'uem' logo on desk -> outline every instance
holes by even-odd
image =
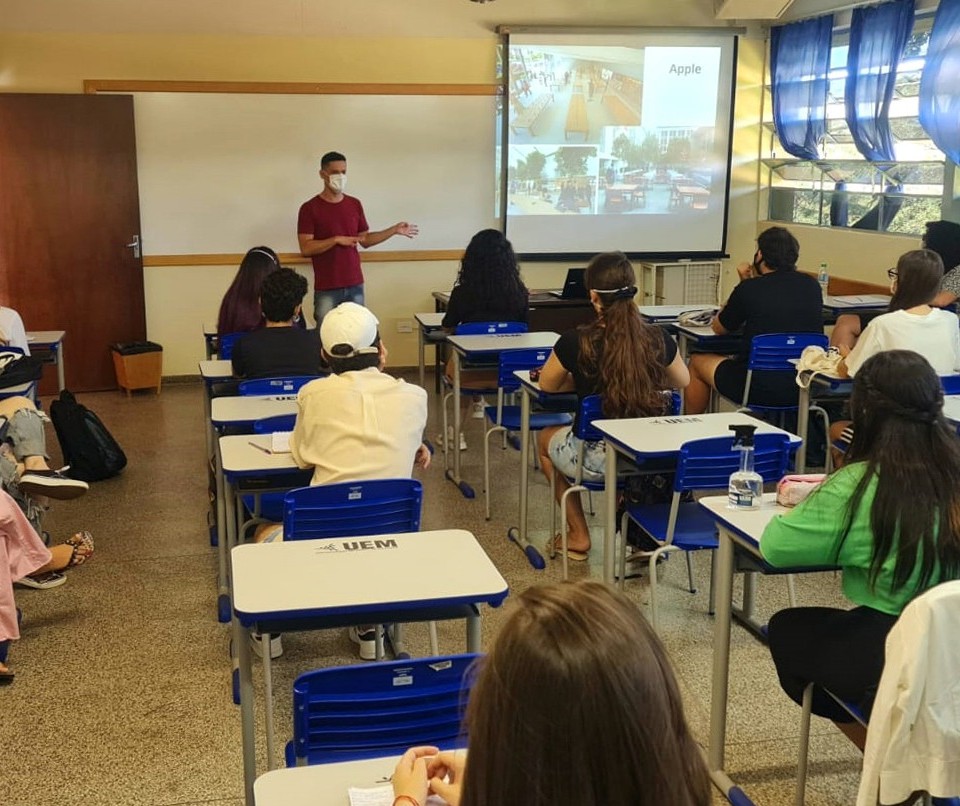
[[[396,539],[372,539],[370,540],[356,540],[337,542],[327,542],[315,547],[315,553],[337,553],[347,551],[360,551],[373,550],[394,549],[398,547]]]

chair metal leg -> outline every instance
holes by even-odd
[[[658,585],[657,578],[657,561],[662,554],[670,550],[671,546],[661,546],[651,553],[649,560],[650,595],[651,617],[651,623],[655,632],[659,632],[659,624],[657,598]]]
[[[385,625],[375,625],[375,661],[381,661],[385,658],[383,631]]]
[[[441,401],[442,419],[442,436],[443,448],[444,468],[447,469],[449,467],[448,452],[450,448],[448,436],[448,420],[447,405],[452,397],[452,393],[448,393],[443,396]],[[459,435],[456,435],[457,440],[456,449],[459,449]]]
[[[627,540],[629,516],[626,510],[621,517],[620,526],[620,533],[621,537],[619,559],[619,586],[622,591],[625,587],[626,565],[626,560],[628,548],[628,544]]]
[[[485,508],[485,519],[489,521],[491,517],[490,494],[490,467],[489,444],[489,436],[497,428],[491,428],[484,433],[484,486]],[[457,447],[459,450],[459,442]]]
[[[692,552],[686,550],[685,554],[688,573],[689,592],[694,595],[697,591],[694,585],[693,575]]]
[[[801,721],[798,754],[797,777],[795,796],[795,806],[803,806],[805,797],[805,788],[807,773],[811,714],[813,690],[813,684],[809,683],[804,690],[802,701]]]
[[[589,512],[591,517],[595,516],[594,503],[593,505],[592,491],[588,491],[588,502]]]
[[[431,653],[433,656],[439,656],[437,625],[435,621],[428,622]]]
[[[786,577],[789,604],[791,608],[797,607],[795,580],[795,575],[789,573]]]
[[[533,464],[534,470],[540,470],[539,453],[537,442],[537,432],[531,430],[530,435],[530,444],[531,442],[530,450],[533,457]]]

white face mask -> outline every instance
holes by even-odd
[[[329,176],[328,182],[331,189],[338,193],[343,193],[346,183],[346,176],[343,174],[333,174]]]

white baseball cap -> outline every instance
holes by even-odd
[[[320,339],[324,351],[333,358],[350,358],[358,355],[379,353],[379,347],[375,344],[378,336],[378,320],[370,310],[363,306],[353,302],[343,302],[325,315],[320,325]]]

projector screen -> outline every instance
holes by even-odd
[[[616,248],[638,258],[704,258],[724,255],[736,36],[725,32],[634,31],[612,34],[510,33],[506,79],[508,119],[502,153],[506,155],[506,233],[516,252],[531,257],[576,259]]]

